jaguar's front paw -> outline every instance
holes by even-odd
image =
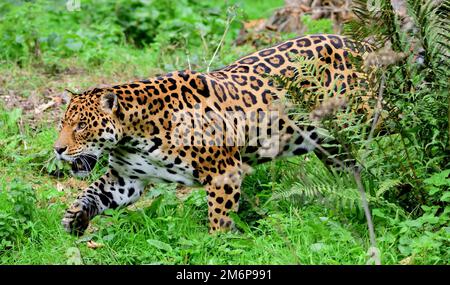
[[[63,219],[62,220],[62,224],[67,232],[74,235],[79,236],[83,235],[84,231],[85,231],[89,224],[89,218],[87,212],[79,205],[74,205],[68,209],[65,214]]]

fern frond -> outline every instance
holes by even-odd
[[[377,191],[376,192],[376,197],[379,198],[386,192],[397,186],[401,184],[401,180],[399,179],[388,179],[381,182]]]
[[[352,5],[352,12],[356,15],[356,19],[348,22],[344,28],[344,34],[351,36],[353,39],[361,41],[370,37],[373,37],[373,44],[378,48],[384,46],[387,41],[397,37],[394,29],[395,23],[394,14],[389,0],[379,0],[375,1],[371,0],[353,0]]]
[[[293,177],[288,179],[295,182],[289,184],[292,186],[285,188],[287,184],[281,183],[276,189],[270,200],[278,201],[283,200],[304,204],[312,201],[321,203],[328,207],[333,208],[338,211],[345,212],[362,217],[363,212],[360,203],[360,195],[356,186],[351,179],[347,179],[347,177],[341,177],[337,174],[331,173],[326,170],[322,172],[318,166],[316,166],[316,174],[309,175],[300,179]],[[296,171],[289,174],[291,175],[295,175]]]
[[[430,0],[423,0],[419,1],[415,0],[408,0],[408,4],[412,15],[416,22],[419,28],[418,37],[424,49],[425,55],[425,65],[430,67],[432,71],[438,75],[444,76],[448,74],[450,54],[450,19],[448,13],[450,9],[450,1],[446,0],[441,2]]]

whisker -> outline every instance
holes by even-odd
[[[83,163],[85,166],[88,172],[90,172],[92,170],[90,165],[86,158],[83,156],[82,155],[82,159]]]
[[[96,156],[92,154],[87,153],[85,154],[84,155],[84,156],[95,159],[97,159],[97,157]]]
[[[83,156],[79,155],[81,156],[78,157],[81,162],[81,163],[84,169],[85,168],[87,171],[86,163]]]
[[[78,158],[81,162],[84,169],[85,167],[86,171],[89,171],[89,166],[87,162],[86,161],[85,156],[84,158],[81,154],[79,157],[78,155]]]

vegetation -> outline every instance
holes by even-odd
[[[0,264],[365,264],[368,260],[369,236],[358,187],[352,174],[327,169],[314,154],[260,165],[243,183],[243,202],[236,220],[240,233],[207,235],[205,191],[198,188],[185,195],[174,185],[155,185],[133,206],[96,217],[84,237],[78,238],[66,234],[60,224],[64,211],[80,190],[101,174],[105,163],[97,165],[93,174],[85,180],[71,178],[67,170],[52,159],[52,145],[57,133],[58,119],[64,109],[64,89],[81,90],[90,87],[140,79],[168,71],[187,68],[205,71],[226,30],[225,39],[210,67],[220,67],[255,49],[251,45],[234,46],[242,21],[267,17],[284,2],[279,0],[255,1],[248,0],[208,1],[183,0],[173,6],[171,1],[82,0],[79,10],[68,11],[65,1],[31,1],[7,0],[0,3],[0,162]],[[404,32],[386,0],[380,12],[365,9],[368,1],[355,1],[365,22],[351,23],[344,30],[357,38],[374,35],[378,44],[392,39],[392,54],[407,54],[397,61],[377,69],[384,91],[384,108],[390,115],[385,121],[387,135],[370,137],[360,129],[365,125],[353,119],[351,128],[332,130],[363,165],[362,179],[373,218],[377,244],[382,264],[447,264],[450,259],[450,166],[448,72],[448,0],[436,6],[430,1],[409,1],[408,11],[418,28],[414,34]],[[318,21],[305,17],[309,33],[332,32],[332,21],[324,19]],[[411,36],[421,43],[423,62],[410,52]],[[371,26],[370,20],[384,25]]]

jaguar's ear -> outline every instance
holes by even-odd
[[[64,90],[69,93],[73,96],[79,95],[73,91],[68,89],[69,88],[65,88]]]
[[[74,97],[78,95],[77,93],[73,91],[66,88],[65,90],[64,88],[65,93],[63,93],[62,98],[65,102],[66,103],[68,104],[71,100]]]
[[[118,105],[118,101],[117,96],[115,93],[109,92],[111,93],[107,93],[101,96],[101,106],[105,112],[112,114],[113,113],[117,110]]]

